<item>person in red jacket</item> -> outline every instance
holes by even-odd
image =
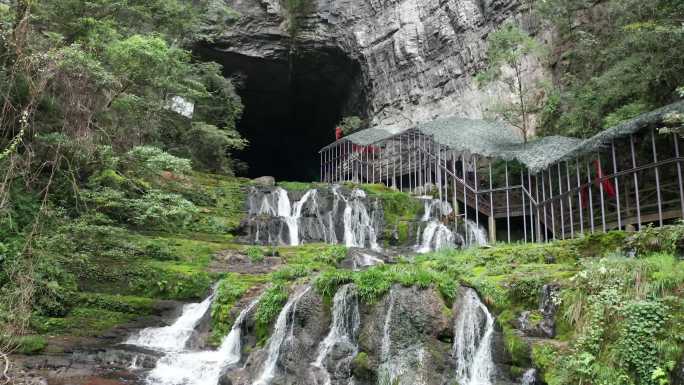
[[[341,127],[337,127],[335,130],[335,136],[336,140],[340,140],[343,136],[343,131]]]

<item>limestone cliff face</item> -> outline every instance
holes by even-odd
[[[398,127],[446,116],[456,115],[480,119],[491,104],[493,98],[510,98],[510,93],[505,86],[496,84],[482,91],[474,85],[474,77],[482,68],[485,57],[486,35],[508,18],[528,22],[519,0],[315,0],[315,9],[306,19],[296,37],[296,50],[301,56],[311,52],[341,52],[358,63],[361,69],[358,84],[350,98],[365,97],[364,111],[371,119],[373,124]],[[222,32],[211,48],[230,54],[246,55],[253,58],[286,61],[292,46],[287,30],[287,12],[278,0],[226,0],[226,4],[241,15],[240,19]],[[543,71],[537,62],[529,62],[534,76],[543,76]]]

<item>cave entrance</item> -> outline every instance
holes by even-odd
[[[360,65],[338,49],[321,49],[301,52],[291,59],[276,60],[250,57],[239,54],[214,51],[210,53],[213,59],[223,64],[225,76],[238,76],[240,80],[238,90],[245,107],[243,117],[238,123],[238,131],[251,142],[249,148],[236,156],[248,164],[247,176],[252,178],[267,175],[275,176],[276,180],[303,181],[319,181],[319,157],[318,150],[334,140],[334,129],[343,116],[365,116],[365,98]]]

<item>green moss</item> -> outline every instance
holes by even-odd
[[[359,352],[353,359],[351,365],[352,371],[355,377],[364,380],[371,381],[374,377],[375,372],[372,367],[367,352]]]
[[[522,367],[529,367],[530,361],[530,347],[523,339],[514,328],[512,328],[509,324],[500,322],[500,325],[503,331],[505,345],[507,350],[511,356],[512,362],[515,366]]]
[[[66,317],[61,318],[34,316],[31,321],[31,327],[36,331],[42,334],[71,335],[78,336],[97,336],[116,326],[125,324],[135,319],[139,315],[101,309],[79,307],[72,309]]]
[[[325,184],[316,183],[294,182],[287,181],[277,182],[277,186],[281,187],[286,190],[291,191],[306,191],[315,188],[326,186]]]
[[[262,263],[265,257],[264,252],[261,247],[256,246],[252,246],[247,248],[247,255],[252,263]]]
[[[409,223],[417,220],[424,209],[423,203],[419,200],[407,194],[388,188],[383,185],[363,185],[362,187],[367,193],[370,198],[379,199],[382,205],[386,232],[385,239],[390,239],[391,232],[396,228],[398,235],[400,244],[405,245],[409,238]]]
[[[78,293],[76,302],[83,307],[115,311],[125,313],[132,313],[142,315],[151,314],[155,300],[149,298],[132,296],[125,296],[117,294],[89,293]]]
[[[39,353],[43,351],[47,347],[48,343],[45,337],[37,335],[28,335],[26,336],[12,337],[9,342],[11,346],[12,345],[16,347],[16,352],[22,354],[30,355]]]
[[[229,273],[218,284],[211,310],[212,333],[209,342],[213,345],[218,345],[223,338],[231,330],[234,320],[231,311],[234,306],[247,291],[256,286],[265,283],[268,278],[264,275],[244,275],[233,273]]]
[[[265,291],[260,300],[255,314],[256,332],[257,340],[259,345],[263,345],[268,338],[270,326],[275,320],[288,299],[288,295],[287,288],[281,284],[275,284]]]

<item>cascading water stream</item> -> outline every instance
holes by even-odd
[[[445,225],[436,221],[429,221],[423,232],[421,243],[416,248],[417,253],[427,253],[433,251],[438,251],[444,249],[455,247],[455,235]]]
[[[521,385],[533,385],[537,384],[537,370],[533,368],[529,368],[531,369],[526,370],[523,375],[521,381]]]
[[[369,267],[381,264],[385,264],[383,260],[376,257],[367,253],[362,252],[354,254],[352,261],[352,270],[357,271],[363,268]]]
[[[229,334],[225,337],[218,350],[206,351],[174,353],[164,356],[157,362],[156,366],[149,374],[146,379],[146,384],[151,385],[216,385],[223,369],[230,365],[238,363],[241,359],[242,341],[242,330],[245,319],[259,301],[258,299],[250,303],[237,317]]]
[[[357,340],[360,324],[360,319],[358,297],[356,290],[353,284],[347,284],[339,289],[335,295],[333,301],[333,319],[329,333],[319,346],[316,360],[312,363],[314,380],[317,385],[331,385],[331,372],[324,362],[329,356],[335,347],[338,351],[344,348],[348,358],[355,356],[358,351]],[[346,362],[345,373],[349,378],[349,362]],[[335,370],[339,370],[340,361],[340,357],[336,356],[337,362]]]
[[[267,348],[267,357],[262,369],[261,373],[256,381],[251,385],[269,385],[275,377],[276,373],[277,362],[280,357],[282,345],[288,340],[294,338],[294,318],[297,310],[297,306],[302,297],[311,290],[311,286],[306,286],[301,288],[290,298],[281,311],[278,317],[272,334],[269,340]]]
[[[438,210],[437,216],[445,216],[450,214],[454,211],[449,203],[434,199],[428,198],[424,198],[424,212],[421,221],[426,223],[426,224],[415,248],[418,253],[427,253],[433,251],[438,251],[444,249],[456,247],[454,233],[445,225],[434,218],[433,211]]]
[[[345,203],[345,207],[343,215],[344,231],[344,242],[347,247],[369,247],[374,250],[381,250],[377,242],[377,238],[373,220],[369,214],[362,200],[366,195],[364,191],[359,189],[354,189],[351,194],[350,198],[346,199],[338,190],[338,186],[334,186],[332,190],[336,197]]]
[[[164,352],[179,352],[184,350],[190,338],[194,335],[196,326],[208,311],[214,296],[213,291],[202,303],[193,303],[184,305],[181,316],[171,325],[163,327],[149,328],[144,329],[129,337],[124,343]]]
[[[466,247],[479,246],[484,246],[488,244],[486,232],[483,228],[477,226],[475,222],[469,220],[465,220],[465,237]]]
[[[492,385],[491,380],[495,371],[491,353],[492,337],[494,329],[494,319],[477,294],[473,289],[467,288],[463,296],[460,309],[455,321],[454,330],[454,339],[452,354],[457,361],[456,376],[460,385]]]

